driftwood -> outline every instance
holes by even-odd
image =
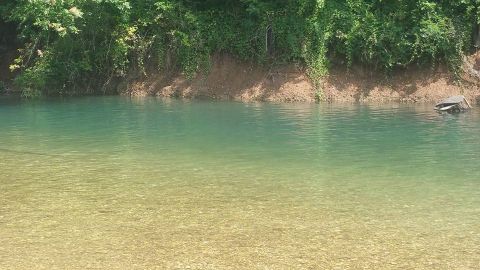
[[[461,112],[466,110],[470,108],[472,108],[470,104],[466,98],[462,95],[458,95],[460,96],[453,96],[448,98],[437,104],[436,104],[434,109],[441,112],[447,112],[452,113]]]

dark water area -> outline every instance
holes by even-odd
[[[428,105],[400,105],[280,104],[169,100],[152,98],[89,97],[30,101],[11,98],[0,98],[0,269],[316,269],[479,269],[480,263],[480,109],[457,115],[438,114]]]

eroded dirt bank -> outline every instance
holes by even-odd
[[[314,102],[319,95],[324,101],[339,102],[364,102],[368,103],[389,102],[435,102],[448,96],[462,94],[474,102],[480,102],[480,53],[466,58],[461,79],[456,79],[446,68],[441,66],[430,69],[411,68],[407,70],[388,75],[374,72],[360,67],[346,68],[333,68],[328,76],[323,80],[319,89],[315,89],[302,67],[292,65],[279,67],[260,67],[254,64],[242,62],[225,55],[213,57],[210,71],[206,74],[202,74],[192,79],[188,79],[181,75],[167,76],[157,73],[131,78],[119,86],[120,92],[126,95],[139,96],[153,95],[157,96],[191,98],[208,98],[247,101],[297,102]]]

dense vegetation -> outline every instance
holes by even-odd
[[[217,52],[228,53],[242,59],[266,63],[298,62],[304,65],[313,79],[317,79],[327,72],[330,62],[334,60],[347,65],[358,63],[380,70],[391,70],[415,64],[428,65],[443,62],[455,69],[463,53],[472,49],[474,36],[477,31],[480,0],[295,0],[105,0],[12,0],[0,2],[1,20],[15,23],[21,44],[20,57],[11,64],[11,69],[21,71],[16,81],[27,96],[43,93],[62,93],[67,90],[78,89],[85,91],[107,91],[112,83],[134,69],[143,73],[147,67],[155,66],[160,71],[181,70],[190,76],[203,69],[208,69],[210,54]]]

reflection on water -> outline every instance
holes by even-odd
[[[0,100],[0,269],[324,269],[478,269],[480,265],[480,157],[480,114],[478,110],[459,115],[438,115],[428,106],[383,105],[377,106],[203,102],[110,97],[39,101]]]

